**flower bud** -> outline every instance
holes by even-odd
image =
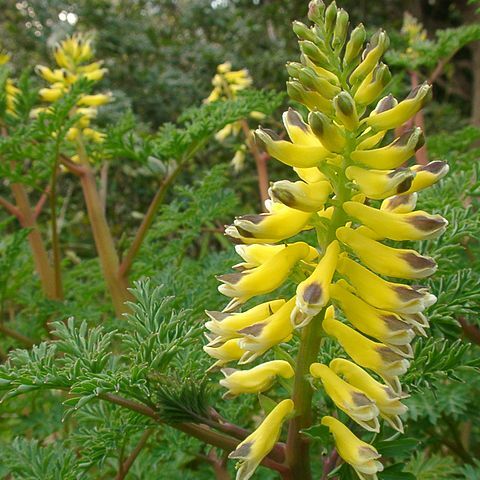
[[[325,19],[324,23],[326,35],[327,37],[331,37],[331,36],[333,32],[336,24],[337,14],[337,9],[336,2],[334,1],[330,3],[330,5],[326,8],[325,13]]]
[[[319,110],[332,111],[332,106],[330,102],[318,92],[306,90],[300,82],[296,81],[288,81],[287,84],[287,92],[290,97],[294,100],[305,105],[309,110]]]
[[[308,17],[311,21],[319,25],[324,23],[325,5],[322,0],[312,0],[309,4]]]
[[[308,121],[312,129],[312,130],[326,149],[332,152],[341,152],[345,145],[346,141],[345,136],[340,128],[331,121],[324,113],[316,111],[311,111],[308,117]]]
[[[300,48],[303,53],[315,64],[321,67],[327,67],[329,64],[328,58],[326,56],[315,43],[307,40],[299,41]]]
[[[355,130],[358,126],[359,121],[355,103],[349,93],[342,91],[333,99],[333,103],[335,111],[337,117],[345,127],[347,130],[351,131]]]
[[[301,69],[304,68],[302,64],[298,62],[287,62],[286,67],[288,73],[290,77],[295,78],[299,78]]]
[[[294,32],[300,40],[307,40],[314,43],[315,42],[317,38],[313,31],[304,24],[303,23],[298,21],[294,21],[292,25],[293,25],[293,30]]]
[[[347,12],[343,9],[339,9],[337,13],[332,44],[332,47],[336,50],[340,50],[345,43],[349,25],[349,16]]]
[[[298,73],[298,78],[302,84],[311,89],[315,90],[327,99],[331,99],[341,91],[339,87],[333,84],[324,77],[319,76],[314,70],[313,68],[307,67],[303,67]]]
[[[345,67],[353,66],[359,56],[366,38],[366,32],[363,24],[359,24],[350,34],[350,38],[346,45],[343,63]]]

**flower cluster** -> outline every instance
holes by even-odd
[[[436,272],[434,259],[394,243],[434,238],[445,230],[448,222],[440,216],[415,209],[418,192],[432,185],[448,172],[445,162],[435,161],[423,166],[404,166],[423,144],[422,131],[415,127],[394,138],[394,132],[419,111],[430,97],[430,85],[423,84],[399,103],[391,94],[382,96],[391,76],[388,68],[381,60],[390,42],[383,29],[374,34],[365,46],[366,34],[363,25],[356,26],[348,37],[349,15],[333,3],[327,7],[319,0],[310,2],[309,19],[315,24],[310,28],[299,22],[293,23],[302,54],[299,62],[286,65],[290,76],[287,86],[290,97],[307,108],[308,116],[291,109],[282,116],[291,141],[283,140],[270,130],[256,130],[257,139],[272,157],[291,167],[300,180],[294,182],[283,180],[272,184],[266,213],[240,216],[225,230],[243,261],[234,267],[238,272],[220,276],[220,292],[231,299],[223,312],[208,312],[209,343],[204,350],[217,360],[214,366],[222,366],[234,361],[244,366],[264,356],[272,347],[289,341],[298,330],[314,328],[338,341],[348,358],[335,358],[328,365],[312,362],[309,369],[313,381],[322,386],[337,408],[366,431],[379,432],[381,419],[399,432],[404,431],[400,417],[406,410],[399,378],[407,371],[412,354],[411,343],[416,334],[425,335],[429,325],[423,311],[437,300],[424,286],[399,283],[394,279],[420,280]],[[360,478],[372,480],[383,467],[374,447],[365,443],[338,419],[326,415],[321,421],[332,433],[340,456],[354,468]],[[227,396],[266,391],[279,376],[286,378],[304,374],[285,360],[274,360],[243,370],[224,368],[221,384],[228,389]],[[231,456],[242,461],[237,479],[246,479],[273,446],[272,439],[279,437],[280,421],[295,407],[284,400]],[[234,312],[252,298],[274,292],[293,272],[297,289],[291,298],[276,298],[240,312]],[[307,230],[315,231],[318,244],[310,245],[296,236]]]
[[[6,113],[12,115],[16,116],[15,100],[16,96],[20,93],[20,91],[11,78],[7,78],[5,82],[5,109]],[[0,66],[7,64],[10,60],[10,54],[4,51],[0,50]]]
[[[56,46],[53,53],[57,68],[52,70],[46,66],[36,65],[36,72],[51,85],[47,88],[42,88],[39,93],[42,100],[49,103],[54,102],[64,96],[79,79],[84,78],[93,82],[99,82],[104,76],[108,69],[102,67],[103,61],[92,61],[94,53],[91,40],[78,34],[67,38]],[[74,141],[81,137],[98,143],[103,141],[104,135],[90,126],[91,120],[96,117],[98,107],[107,103],[111,100],[111,93],[101,93],[97,94],[82,94],[71,114],[78,115],[79,119],[73,127],[68,130],[67,140]],[[47,111],[49,107],[39,107],[32,112],[34,116],[43,111]]]
[[[252,79],[247,69],[242,69],[237,71],[233,70],[230,62],[226,62],[217,66],[217,71],[212,80],[213,89],[209,96],[203,101],[206,103],[231,99],[235,99],[238,93],[252,85]],[[223,142],[228,136],[236,136],[242,131],[242,122],[238,121],[227,125],[218,132],[215,137],[218,141]],[[242,169],[244,164],[246,152],[246,145],[243,144],[238,147],[232,160],[232,165],[237,172]],[[264,113],[253,111],[249,115],[255,119],[260,120],[264,118]]]

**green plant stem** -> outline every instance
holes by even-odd
[[[162,203],[169,188],[180,172],[183,164],[179,162],[172,172],[171,172],[165,177],[150,204],[146,214],[140,226],[137,231],[134,239],[127,253],[122,260],[119,269],[119,276],[122,278],[127,278],[134,260],[140,249],[142,244],[159,208]]]
[[[52,172],[50,184],[50,197],[51,223],[52,248],[53,254],[54,284],[55,294],[56,298],[61,299],[63,298],[63,290],[61,270],[61,256],[57,220],[57,178],[59,166],[59,146],[57,142],[56,149],[55,160]]]
[[[111,232],[107,223],[100,196],[96,184],[94,174],[88,162],[88,158],[81,139],[78,143],[78,151],[82,165],[82,169],[79,176],[95,243],[105,280],[112,299],[115,311],[118,317],[130,310],[125,302],[133,300],[133,296],[129,293],[127,281],[119,276],[119,261]]]
[[[18,341],[28,348],[32,347],[35,343],[35,341],[24,335],[7,327],[2,323],[0,323],[0,332]]]
[[[22,227],[30,230],[28,238],[36,270],[39,276],[42,289],[47,298],[52,299],[57,299],[56,292],[54,286],[54,272],[49,261],[48,253],[45,247],[41,233],[35,220],[33,212],[29,202],[28,196],[23,185],[19,184],[12,184],[11,188],[16,201],[17,207],[20,213],[19,221]]]
[[[294,479],[311,480],[312,476],[310,464],[309,443],[307,439],[301,434],[301,430],[309,427],[312,423],[312,411],[311,404],[312,402],[313,390],[307,377],[309,370],[311,364],[316,360],[319,350],[321,338],[321,324],[323,320],[324,310],[322,310],[302,331],[300,347],[297,359],[294,386],[293,400],[295,404],[295,416],[290,420],[289,425],[286,452],[286,458]]]

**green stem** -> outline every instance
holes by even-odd
[[[55,153],[55,160],[52,172],[50,187],[50,199],[51,221],[52,248],[53,254],[54,285],[54,289],[56,298],[61,299],[63,298],[63,289],[61,271],[61,256],[57,220],[57,178],[59,166],[59,146],[57,141]]]
[[[312,402],[313,390],[307,377],[310,366],[316,359],[319,351],[321,339],[321,324],[323,320],[324,310],[322,310],[302,331],[301,341],[297,361],[294,383],[294,387],[293,400],[295,404],[295,417],[290,420],[288,432],[286,458],[292,474],[292,478],[306,480],[310,480],[312,477],[310,463],[309,444],[307,439],[300,433],[302,429],[310,427],[312,423]]]
[[[181,171],[182,163],[179,162],[173,171],[168,174],[162,182],[153,199],[141,224],[137,231],[134,239],[127,253],[120,264],[119,271],[120,278],[127,279],[135,257],[139,251],[147,233],[154,219],[160,205],[161,205],[170,186]]]

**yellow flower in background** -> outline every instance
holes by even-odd
[[[6,113],[15,116],[16,114],[16,97],[20,92],[19,88],[15,85],[15,81],[7,77],[4,85],[5,93]],[[0,50],[0,66],[5,65],[9,63],[11,59],[11,55],[7,52],[3,50]]]
[[[318,379],[335,406],[368,431],[379,431],[383,421],[401,433],[403,428],[400,416],[406,412],[400,377],[408,370],[413,353],[412,343],[417,334],[425,335],[429,325],[425,311],[437,298],[418,282],[434,273],[438,267],[434,259],[398,242],[427,240],[441,235],[449,223],[440,215],[415,209],[421,191],[435,184],[448,172],[448,166],[440,160],[423,166],[407,164],[424,142],[422,129],[417,127],[396,136],[395,130],[416,115],[431,98],[431,85],[422,84],[400,102],[385,91],[392,76],[382,58],[389,45],[387,33],[380,29],[366,42],[366,30],[361,24],[348,35],[349,16],[333,2],[327,7],[319,0],[311,0],[308,18],[315,24],[311,27],[294,21],[294,31],[299,38],[300,61],[287,63],[289,97],[309,110],[305,115],[291,108],[282,115],[288,139],[262,127],[255,132],[258,145],[283,164],[292,168],[291,178],[271,183],[266,213],[239,216],[225,230],[243,261],[233,266],[238,272],[218,277],[222,284],[218,289],[231,300],[222,312],[210,312],[207,327],[211,341],[205,350],[218,360],[217,351],[208,352],[218,342],[232,342],[236,350],[228,358],[241,364],[250,364],[261,358],[284,361],[283,344],[295,337],[301,353],[305,343],[310,342],[319,350],[321,337],[328,336],[341,347],[349,360],[335,357],[328,366],[316,362],[288,362],[295,373],[295,385],[305,382],[309,374]],[[354,468],[361,480],[374,480],[383,468],[376,450],[353,434],[346,426],[331,416],[325,416],[321,422],[331,430],[341,457]],[[272,379],[265,369],[268,362],[244,371],[227,369],[221,382],[234,394],[262,390],[271,387]],[[228,73],[241,90],[248,82],[245,71],[232,72],[230,64],[219,66],[210,101],[221,97]],[[288,300],[269,300],[267,295],[283,285]],[[249,304],[244,312],[234,313],[235,309],[260,296],[259,305]],[[403,280],[415,280],[412,286]],[[245,460],[251,450],[245,448]],[[249,463],[247,478],[252,474]]]
[[[265,457],[273,448],[279,437],[282,425],[287,416],[293,412],[294,406],[294,402],[288,399],[279,403],[267,416],[256,430],[238,445],[237,449],[229,454],[229,458],[238,459],[236,480],[249,480],[257,467]]]
[[[108,70],[102,67],[103,61],[91,61],[94,55],[92,40],[84,35],[76,34],[60,42],[54,49],[53,56],[58,68],[51,69],[47,66],[36,65],[36,73],[51,85],[46,88],[42,88],[39,93],[42,100],[48,103],[53,103],[65,95],[79,79],[84,78],[93,82],[99,82]],[[104,141],[105,135],[90,127],[91,121],[96,117],[98,107],[109,103],[112,97],[110,93],[100,93],[98,94],[87,94],[81,95],[74,109],[72,109],[71,115],[80,115],[79,119],[67,134],[67,139],[73,142],[80,138],[86,139],[98,144]],[[32,110],[32,115],[36,116],[43,111],[48,111],[48,108]]]

